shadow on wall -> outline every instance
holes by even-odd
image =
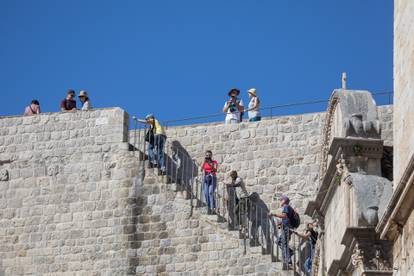
[[[167,174],[171,180],[173,182],[177,184],[177,191],[186,191],[186,197],[188,198],[192,190],[193,181],[198,175],[198,167],[195,161],[191,157],[187,150],[183,147],[179,141],[175,140],[170,143],[171,154],[166,156],[166,160]]]
[[[263,250],[266,254],[270,253],[271,246],[272,242],[271,238],[271,233],[277,233],[276,228],[277,226],[274,221],[268,218],[269,209],[265,203],[260,197],[258,193],[254,192],[249,196],[251,203],[248,210],[248,218],[251,224],[250,235],[250,246],[256,246],[261,245]],[[272,227],[273,231],[270,231]]]

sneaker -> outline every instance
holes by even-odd
[[[285,270],[289,270],[289,268],[288,264],[284,263],[283,262],[282,270],[287,271]]]

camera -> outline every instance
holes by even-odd
[[[236,112],[237,111],[236,104],[232,102],[229,106],[230,113],[231,112]]]

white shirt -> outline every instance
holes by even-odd
[[[225,119],[227,123],[228,122],[232,120],[236,120],[234,121],[240,122],[240,115],[241,115],[237,108],[236,106],[235,111],[231,111],[231,108],[228,108],[227,114]],[[244,106],[243,102],[240,98],[240,100],[237,99],[238,102],[239,100],[239,105],[242,106]],[[225,108],[227,104],[227,102],[226,101],[223,108]]]
[[[82,107],[81,110],[90,110],[92,109],[92,105],[91,105],[89,100],[84,102]]]
[[[260,116],[260,112],[259,110],[260,106],[259,106],[260,104],[258,103],[255,109],[251,110],[250,109],[255,105],[258,100],[258,98],[256,97],[252,97],[249,103],[248,110],[249,108],[248,115],[249,119],[251,119]]]
[[[246,197],[248,196],[248,193],[245,187],[243,180],[239,177],[238,176],[234,182],[232,180],[232,184],[237,186],[227,186],[228,199],[231,200],[235,197],[233,196],[237,196],[237,198]]]

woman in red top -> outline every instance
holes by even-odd
[[[205,154],[205,158],[204,162],[201,167],[204,173],[204,192],[208,209],[208,214],[215,214],[215,210],[216,206],[215,201],[214,194],[216,187],[217,181],[216,172],[217,174],[218,165],[217,161],[212,159],[212,153],[209,149]]]

